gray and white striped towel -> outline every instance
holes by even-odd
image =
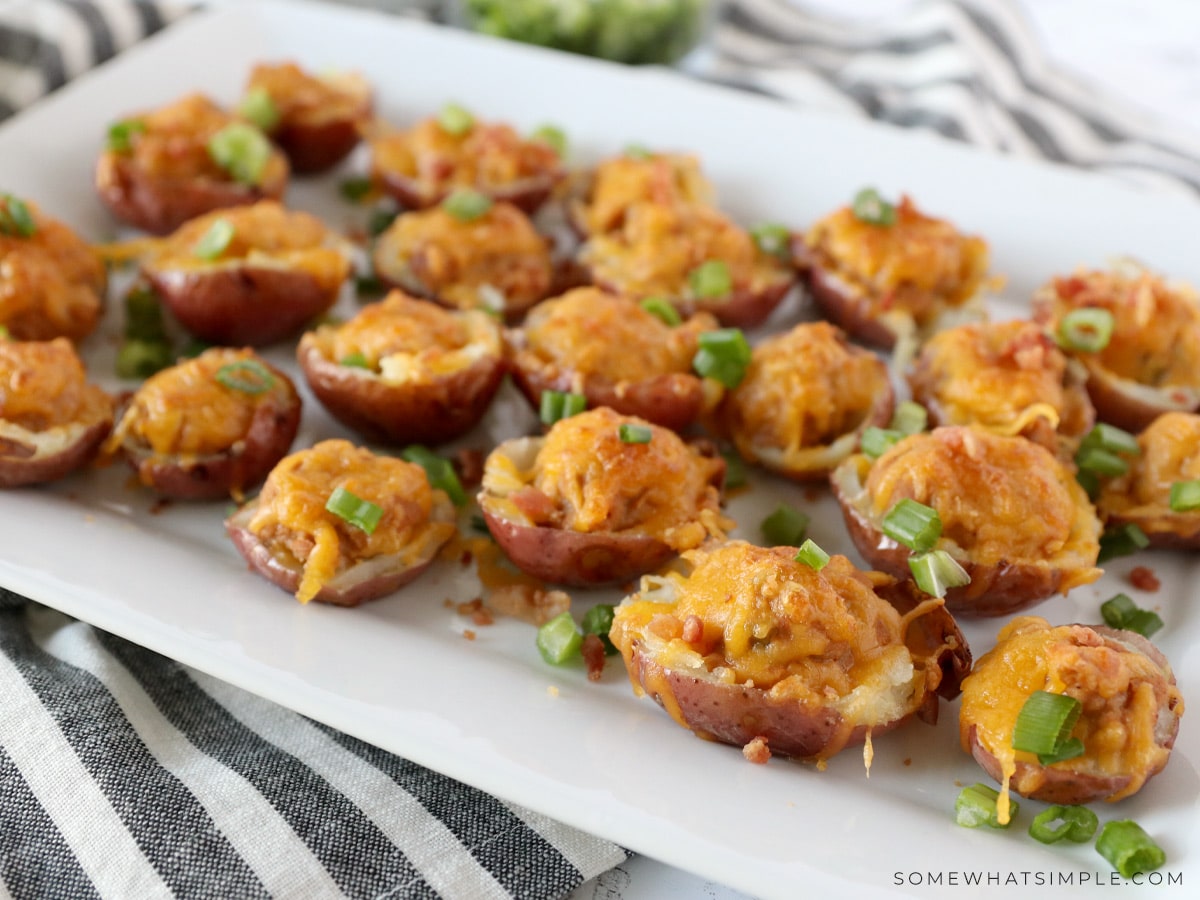
[[[0,586],[0,897],[372,897],[555,898],[626,858],[624,849],[503,802],[19,597]],[[1005,152],[1052,159],[1115,174],[1150,187],[1200,192],[1200,149],[1183,145],[1152,123],[1045,65],[1032,32],[1005,0],[930,0],[891,20],[850,24],[815,16],[787,0],[731,0],[701,75],[800,103],[924,129]],[[186,12],[186,4],[140,0],[0,0],[0,120]],[[428,10],[428,0],[410,0],[410,12]]]

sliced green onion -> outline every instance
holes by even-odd
[[[544,390],[540,398],[539,418],[542,423],[549,426],[562,419],[568,418],[582,412],[586,409],[587,401],[585,395],[551,390]]]
[[[1133,554],[1149,545],[1149,539],[1138,525],[1131,523],[1126,524],[1105,530],[1099,540],[1100,549],[1097,560],[1098,564],[1116,558]]]
[[[1150,610],[1140,609],[1129,616],[1124,626],[1125,630],[1133,631],[1148,638],[1164,627],[1164,623],[1160,616]]]
[[[428,482],[432,488],[444,491],[456,507],[466,504],[467,496],[451,463],[422,445],[411,445],[403,450],[400,455],[404,460],[421,466],[425,471]]]
[[[369,535],[373,533],[383,514],[383,508],[370,501],[362,499],[344,488],[338,487],[332,492],[325,505],[325,509]]]
[[[1102,856],[1126,879],[1138,873],[1159,869],[1166,861],[1165,851],[1138,825],[1131,820],[1114,820],[1106,823],[1101,830],[1095,845],[1097,852]]]
[[[728,450],[721,453],[726,464],[726,468],[723,483],[723,489],[728,490],[744,486],[747,482],[747,476],[745,463],[737,452],[733,450]]]
[[[1091,840],[1098,827],[1099,821],[1095,813],[1083,806],[1068,806],[1056,805],[1047,808],[1035,817],[1028,830],[1029,835],[1043,844],[1053,844],[1065,839],[1077,843],[1083,843]]]
[[[142,341],[166,343],[167,339],[161,305],[158,295],[152,288],[144,284],[137,284],[128,291],[124,299],[125,320],[123,333],[125,338]]]
[[[682,323],[682,318],[677,309],[664,297],[656,296],[643,298],[640,304],[641,308],[659,319],[669,326],[674,327]]]
[[[229,363],[220,367],[216,372],[214,377],[219,383],[228,388],[252,395],[258,395],[271,389],[275,383],[275,376],[261,363],[250,358]]]
[[[471,516],[471,528],[477,532],[490,537],[491,534],[484,516],[480,514],[476,514]]]
[[[1012,746],[1015,750],[1039,754],[1054,754],[1068,738],[1081,713],[1082,706],[1079,700],[1068,695],[1038,690],[1032,693],[1026,700],[1017,717],[1012,736]]]
[[[586,612],[582,620],[581,627],[583,635],[594,634],[599,636],[605,648],[605,655],[615,655],[618,651],[609,636],[614,618],[615,608],[609,604],[598,604]]]
[[[37,223],[26,203],[12,194],[2,194],[0,198],[0,233],[26,238],[30,238],[38,232]]]
[[[731,390],[740,383],[750,362],[752,353],[749,345],[740,329],[734,328],[727,328],[701,333],[698,338],[699,348],[693,359],[693,369],[703,377],[712,378]]]
[[[732,276],[727,263],[722,260],[707,260],[689,273],[688,278],[689,286],[693,295],[701,299],[719,299],[727,296],[733,291],[733,283]]]
[[[339,184],[339,192],[343,198],[352,203],[360,203],[370,194],[374,186],[371,178],[366,176],[357,176],[344,179]]]
[[[1094,472],[1083,470],[1076,471],[1076,482],[1083,488],[1089,499],[1095,502],[1099,495],[1101,486],[1099,476]]]
[[[493,206],[492,198],[482,193],[469,189],[456,189],[443,200],[441,205],[444,210],[459,221],[466,222],[474,221],[485,215]]]
[[[634,160],[645,161],[651,159],[653,155],[652,151],[643,145],[639,144],[629,144],[624,148],[623,155]]]
[[[882,519],[881,528],[886,535],[914,552],[923,553],[933,548],[942,533],[942,523],[938,512],[931,507],[911,499],[906,498],[897,502]]]
[[[385,288],[384,284],[374,275],[364,275],[356,277],[354,281],[356,297],[361,300],[376,298],[384,292]]]
[[[367,231],[371,237],[377,237],[387,231],[399,214],[397,209],[386,207],[378,207],[370,211],[367,223]]]
[[[876,459],[884,453],[892,446],[905,436],[899,431],[892,429],[885,429],[874,426],[869,426],[863,430],[860,440],[860,451],[871,459]]]
[[[1111,340],[1115,322],[1113,314],[1107,308],[1089,307],[1070,311],[1060,319],[1054,336],[1057,343],[1066,350],[1082,352],[1097,352],[1103,350]]]
[[[174,360],[171,346],[164,341],[152,340],[129,339],[122,342],[118,350],[115,362],[115,370],[118,377],[126,379],[146,378],[172,365]]]
[[[915,584],[925,593],[935,597],[944,597],[949,589],[970,584],[970,575],[947,551],[939,549],[910,557],[908,562]]]
[[[437,120],[440,127],[447,133],[454,136],[463,136],[473,128],[475,120],[471,112],[461,105],[454,103],[448,103],[438,113]]]
[[[791,232],[785,225],[774,223],[762,223],[750,229],[750,235],[758,249],[764,253],[785,260],[790,259],[791,255],[790,243],[791,239]]]
[[[1200,509],[1200,480],[1174,482],[1171,486],[1169,502],[1171,510],[1177,512],[1187,512]]]
[[[802,562],[818,572],[829,562],[830,556],[811,539],[806,539],[799,549],[793,561]]]
[[[347,355],[339,360],[340,365],[348,367],[360,368],[370,370],[372,367],[366,356],[361,352],[355,352]]]
[[[647,444],[651,442],[653,436],[653,432],[649,427],[630,423],[621,423],[618,429],[618,433],[620,441],[627,444]]]
[[[1038,754],[1038,760],[1042,765],[1047,766],[1060,761],[1077,758],[1085,753],[1085,747],[1081,739],[1071,737],[1061,742],[1053,752],[1044,754]]]
[[[1126,461],[1116,454],[1097,446],[1089,447],[1081,445],[1074,459],[1080,472],[1090,472],[1099,477],[1114,477],[1125,474],[1129,470],[1129,465]]]
[[[245,185],[259,185],[272,152],[271,144],[259,129],[245,122],[234,122],[224,127],[210,138],[207,147],[210,157],[235,180]]]
[[[109,126],[107,137],[107,149],[116,153],[128,153],[132,148],[134,134],[144,133],[147,129],[145,122],[139,119],[130,119],[117,122]]]
[[[227,219],[218,218],[192,247],[192,253],[197,258],[210,261],[217,259],[229,246],[235,234],[234,226]]]
[[[999,796],[997,791],[980,782],[962,789],[955,801],[955,819],[957,824],[964,827],[973,828],[985,826],[993,828],[1008,828],[1016,817],[1020,805],[1015,801],[1010,800],[1010,814],[1009,821],[1003,824],[999,823],[996,803]]]
[[[1091,429],[1081,442],[1081,447],[1098,447],[1113,453],[1118,453],[1133,456],[1140,455],[1141,449],[1136,436],[1115,426],[1105,423],[1099,423]]]
[[[277,126],[281,119],[281,112],[270,94],[265,88],[257,87],[252,89],[245,95],[238,108],[238,114],[252,123],[264,132],[269,132]]]
[[[861,189],[855,196],[852,203],[852,214],[858,219],[869,224],[884,226],[892,226],[896,220],[896,210],[894,205],[884,200],[875,188],[868,188]]]
[[[903,402],[896,407],[890,423],[890,429],[898,431],[905,436],[921,433],[928,427],[928,411],[920,404],[910,400]]]
[[[1136,632],[1148,638],[1161,629],[1164,624],[1161,618],[1155,612],[1138,607],[1128,595],[1120,593],[1101,604],[1101,614],[1106,624],[1111,627]]]
[[[561,665],[579,655],[582,642],[582,636],[569,612],[564,611],[539,627],[536,636],[536,645],[543,659],[548,663],[554,665]]]
[[[567,136],[561,128],[550,124],[545,124],[537,128],[532,134],[531,138],[546,144],[551,147],[560,158],[565,157],[568,145]]]
[[[773,546],[798,546],[804,538],[811,519],[806,513],[782,503],[760,523],[760,529],[764,538]]]

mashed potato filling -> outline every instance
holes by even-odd
[[[297,596],[303,603],[311,599],[325,583],[354,563],[385,555],[421,558],[428,547],[441,545],[456,531],[453,522],[432,519],[436,503],[447,504],[443,493],[432,490],[422,467],[396,458],[379,456],[343,440],[328,440],[284,458],[270,473],[258,498],[258,507],[247,527],[279,557],[302,566],[303,574]],[[340,487],[381,508],[383,516],[370,534],[324,508],[334,490]]]
[[[19,342],[0,339],[0,422],[30,432],[41,432],[80,424],[87,425],[111,416],[112,400],[98,387],[87,383],[86,371],[72,344],[65,337],[45,342]]]
[[[588,234],[607,233],[621,226],[628,210],[638,203],[714,205],[715,192],[710,182],[702,175],[698,159],[690,154],[627,154],[604,161],[594,169],[586,201],[579,206],[578,218]]]

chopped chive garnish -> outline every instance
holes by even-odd
[[[1126,461],[1116,454],[1097,446],[1089,447],[1081,446],[1074,458],[1080,472],[1090,472],[1099,477],[1114,477],[1125,474],[1129,470],[1129,465]]]
[[[1133,554],[1149,545],[1149,539],[1138,525],[1131,523],[1126,524],[1106,529],[1099,539],[1100,548],[1097,560],[1098,564],[1116,558]]]
[[[1155,612],[1138,607],[1128,595],[1119,593],[1103,603],[1101,607],[1101,613],[1104,621],[1108,626],[1125,630],[1134,631],[1148,638],[1161,629],[1164,624],[1161,618]]]
[[[869,426],[863,430],[860,440],[860,451],[871,459],[876,459],[884,453],[892,446],[905,436],[899,431],[892,429],[885,429],[874,426]]]
[[[325,505],[326,510],[369,535],[375,530],[383,514],[383,508],[370,501],[362,499],[344,488],[338,487],[332,492]]]
[[[227,220],[222,217],[213,222],[209,228],[192,247],[192,254],[200,259],[211,261],[217,259],[229,246],[235,234],[234,226]]]
[[[1063,743],[1067,741],[1073,728],[1081,713],[1082,706],[1079,700],[1068,695],[1038,690],[1029,695],[1017,716],[1012,735],[1012,746],[1015,750],[1042,755],[1051,755],[1057,753]]]
[[[541,393],[540,401],[539,418],[542,423],[549,426],[562,419],[571,417],[586,410],[587,401],[585,395],[550,390],[546,390]]]
[[[356,176],[342,180],[339,184],[339,193],[343,198],[352,203],[360,203],[371,193],[373,186],[372,178],[365,176]]]
[[[733,291],[733,281],[728,265],[722,260],[707,260],[688,274],[688,281],[692,294],[696,297],[702,299],[719,299],[727,296]]]
[[[1035,817],[1028,830],[1029,835],[1043,844],[1053,844],[1065,839],[1077,843],[1083,843],[1091,840],[1098,827],[1099,821],[1095,813],[1083,806],[1070,806],[1056,805],[1047,808]]]
[[[1131,820],[1114,820],[1106,823],[1101,830],[1095,845],[1097,852],[1107,860],[1122,877],[1131,878],[1138,873],[1159,869],[1166,862],[1166,854],[1158,844],[1136,823]]]
[[[117,122],[109,126],[107,137],[107,149],[116,153],[128,153],[132,148],[134,135],[146,132],[146,123],[139,119],[130,119]]]
[[[1083,488],[1089,499],[1095,502],[1099,495],[1100,491],[1100,483],[1099,476],[1094,472],[1080,469],[1076,473],[1076,482]]]
[[[371,299],[379,296],[384,292],[385,288],[384,284],[374,275],[363,275],[355,278],[354,283],[356,295],[360,300]]]
[[[411,445],[403,450],[400,455],[404,460],[421,466],[425,471],[427,479],[432,488],[444,491],[455,506],[461,506],[466,503],[467,498],[452,464],[447,460],[421,445]]]
[[[896,210],[894,205],[884,200],[875,188],[864,188],[857,193],[853,199],[852,208],[853,215],[858,219],[869,224],[884,226],[892,226],[896,220]]]
[[[996,802],[999,796],[998,792],[990,787],[980,782],[962,789],[955,801],[955,819],[957,824],[964,827],[973,828],[985,826],[993,828],[1007,828],[1016,817],[1020,805],[1015,801],[1010,801],[1010,817],[1008,823],[1002,824],[998,821]]]
[[[25,238],[29,238],[37,233],[37,223],[26,203],[12,194],[2,194],[0,198],[0,233]]]
[[[947,551],[939,549],[910,557],[908,562],[915,584],[925,593],[935,597],[944,597],[948,589],[965,586],[971,582],[970,575]]]
[[[651,159],[653,155],[651,151],[643,145],[639,144],[629,144],[624,148],[623,155],[631,159],[642,161]]]
[[[830,559],[829,555],[811,539],[806,539],[799,548],[794,560],[805,564],[816,571],[823,569]]]
[[[737,452],[733,450],[728,450],[721,453],[726,464],[726,468],[722,487],[727,490],[744,486],[747,482],[746,469],[745,463]]]
[[[379,207],[372,210],[368,218],[367,225],[367,230],[371,237],[377,237],[388,230],[399,214],[397,210],[385,207]]]
[[[144,284],[136,284],[126,294],[124,300],[125,319],[123,332],[124,338],[143,341],[166,343],[167,338],[161,305],[158,295],[152,288]]]
[[[164,340],[152,340],[126,339],[119,347],[115,362],[115,370],[118,377],[126,379],[146,378],[172,365],[174,360],[171,346]]]
[[[568,611],[564,611],[539,627],[536,636],[536,646],[543,659],[548,663],[554,665],[561,665],[579,655],[583,637]]]
[[[456,189],[442,201],[441,207],[453,217],[463,222],[470,222],[478,219],[486,214],[493,206],[493,200],[485,194],[469,189]]]
[[[642,309],[661,320],[667,325],[673,327],[677,326],[682,323],[682,318],[674,306],[667,300],[660,296],[651,296],[643,299],[640,304]]]
[[[618,429],[618,433],[620,441],[627,444],[647,444],[651,442],[653,433],[649,427],[627,423],[621,423]]]
[[[899,432],[905,436],[921,433],[926,429],[928,422],[928,412],[922,405],[911,400],[900,403],[894,411],[889,428]]]
[[[1060,319],[1054,336],[1057,343],[1066,350],[1082,352],[1099,352],[1107,346],[1111,339],[1115,324],[1113,314],[1105,308],[1089,307],[1070,311]]]
[[[594,634],[600,637],[605,649],[605,655],[613,655],[617,653],[617,649],[609,637],[614,617],[615,607],[609,604],[597,604],[584,614],[581,625],[583,635]]]
[[[366,356],[361,352],[355,352],[347,355],[339,360],[339,364],[343,366],[366,369],[371,369],[371,366]]]
[[[790,259],[791,253],[790,247],[791,233],[787,227],[781,224],[773,223],[762,223],[750,229],[750,235],[758,249],[764,253],[785,260]]]
[[[734,328],[725,328],[699,334],[698,340],[699,348],[693,359],[693,369],[703,377],[711,378],[732,389],[740,383],[751,360],[751,349],[740,329]]]
[[[1077,758],[1085,753],[1085,746],[1080,739],[1072,737],[1065,740],[1051,753],[1038,755],[1039,762],[1043,765],[1049,765],[1060,761]]]
[[[260,183],[272,151],[271,144],[259,129],[245,122],[235,122],[224,127],[210,138],[207,147],[210,157],[235,180],[245,185],[256,185]]]
[[[1188,512],[1200,509],[1200,480],[1174,482],[1171,486],[1169,501],[1171,510],[1177,512]]]
[[[1095,477],[1097,490],[1100,477],[1114,477],[1125,474],[1129,467],[1123,455],[1135,456],[1140,454],[1140,447],[1135,436],[1114,426],[1102,423],[1092,428],[1082,440],[1074,458],[1080,473],[1092,473]],[[1083,485],[1088,491],[1090,497],[1093,493],[1090,481],[1083,481]]]
[[[281,112],[270,94],[265,88],[257,87],[252,89],[245,95],[238,108],[238,114],[249,121],[264,132],[269,132],[279,124],[281,117]]]
[[[1099,447],[1108,451],[1133,456],[1140,455],[1141,449],[1136,436],[1115,426],[1105,423],[1099,423],[1091,429],[1081,442],[1081,446]]]
[[[473,128],[475,120],[471,112],[461,105],[454,103],[448,103],[438,112],[437,121],[443,131],[454,136],[463,136]]]
[[[543,124],[532,133],[531,138],[546,144],[560,157],[565,157],[568,144],[565,132],[559,127],[549,124]]]
[[[275,383],[275,377],[262,363],[251,359],[245,359],[223,365],[216,372],[214,377],[219,383],[228,388],[252,395],[258,395],[271,389]]]
[[[923,553],[933,548],[942,533],[942,524],[939,514],[935,509],[911,499],[906,498],[897,502],[882,519],[881,528],[886,535],[914,552]]]
[[[804,538],[811,519],[806,513],[782,503],[760,523],[760,529],[764,538],[773,546],[798,546]]]

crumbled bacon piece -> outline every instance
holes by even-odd
[[[742,750],[744,756],[749,762],[760,765],[767,763],[771,757],[771,753],[766,739],[762,736],[758,736],[744,746]]]
[[[474,641],[476,638],[476,632],[469,629],[463,630],[463,637],[470,641]]]
[[[452,458],[452,464],[460,481],[465,488],[477,487],[481,483],[484,469],[485,454],[479,448],[464,448],[457,451]]]
[[[697,615],[693,614],[687,617],[683,624],[682,639],[689,644],[695,644],[699,642],[703,636],[704,632],[703,622]]]
[[[581,652],[585,664],[588,680],[593,681],[600,681],[604,669],[606,656],[604,644],[600,637],[595,634],[589,634],[584,636],[581,646]]]
[[[554,501],[543,492],[532,486],[528,486],[519,489],[510,494],[508,499],[535,524],[547,523],[553,519],[557,511],[557,507]]]
[[[1156,592],[1161,586],[1160,580],[1152,570],[1145,566],[1136,566],[1129,572],[1129,581],[1136,589],[1151,592]]]
[[[571,601],[569,595],[559,590],[550,590],[526,584],[505,585],[495,589],[488,595],[488,605],[493,611],[508,615],[539,626],[561,613],[569,610]]]

